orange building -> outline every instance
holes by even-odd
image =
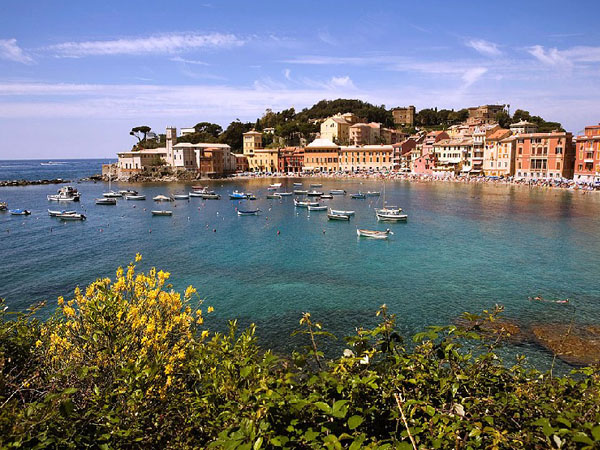
[[[516,134],[515,178],[530,179],[546,179],[573,178],[574,150],[571,133],[555,131],[547,133]]]
[[[589,126],[585,128],[584,135],[577,136],[576,141],[576,150],[574,170],[574,180],[577,181],[592,183],[590,182],[600,181],[600,124],[596,126]]]
[[[287,147],[280,150],[279,154],[278,165],[278,171],[281,173],[301,173],[303,169],[304,163],[304,149],[299,147]]]
[[[327,139],[316,139],[304,148],[304,171],[321,172],[337,172],[339,169],[339,154],[340,146]]]

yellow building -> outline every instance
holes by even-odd
[[[367,145],[365,146],[347,146],[341,147],[339,152],[340,170],[348,172],[363,171],[391,171],[393,167],[394,149],[393,145]]]
[[[320,138],[328,140],[332,142],[337,142],[341,143],[350,141],[350,126],[351,126],[359,122],[359,118],[355,115],[351,113],[347,113],[343,114],[338,114],[328,118],[320,124]]]
[[[278,171],[278,161],[279,149],[255,149],[253,154],[247,154],[249,170],[253,172],[269,172],[273,173]]]
[[[337,172],[339,169],[339,151],[340,147],[336,144],[329,140],[320,138],[322,139],[317,139],[307,145],[304,151],[304,166],[302,170],[314,172]]]
[[[243,154],[248,155],[253,154],[255,150],[262,148],[262,133],[253,130],[243,134]]]

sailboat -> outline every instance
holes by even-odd
[[[402,213],[403,211],[401,207],[395,206],[390,206],[386,205],[385,196],[385,184],[384,182],[383,201],[383,208],[379,209],[375,209],[375,213],[378,221],[384,221],[393,222],[406,221],[408,216]]]
[[[118,198],[122,197],[122,194],[120,192],[114,191],[111,188],[111,182],[112,176],[113,175],[109,174],[109,191],[102,194],[104,198]]]

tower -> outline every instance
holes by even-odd
[[[177,132],[176,127],[167,127],[166,130],[166,161],[169,166],[174,166],[174,146],[177,140]]]

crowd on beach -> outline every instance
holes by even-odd
[[[358,172],[354,173],[336,172],[330,173],[300,173],[288,174],[266,173],[246,173],[237,175],[238,178],[263,178],[272,177],[309,178],[350,179],[367,179],[396,181],[429,182],[463,183],[472,184],[511,185],[530,187],[553,188],[576,190],[584,192],[595,191],[600,191],[600,183],[579,183],[573,180],[561,178],[557,179],[520,179],[513,177],[504,178],[480,176],[476,177],[470,176],[441,176],[395,172]]]

